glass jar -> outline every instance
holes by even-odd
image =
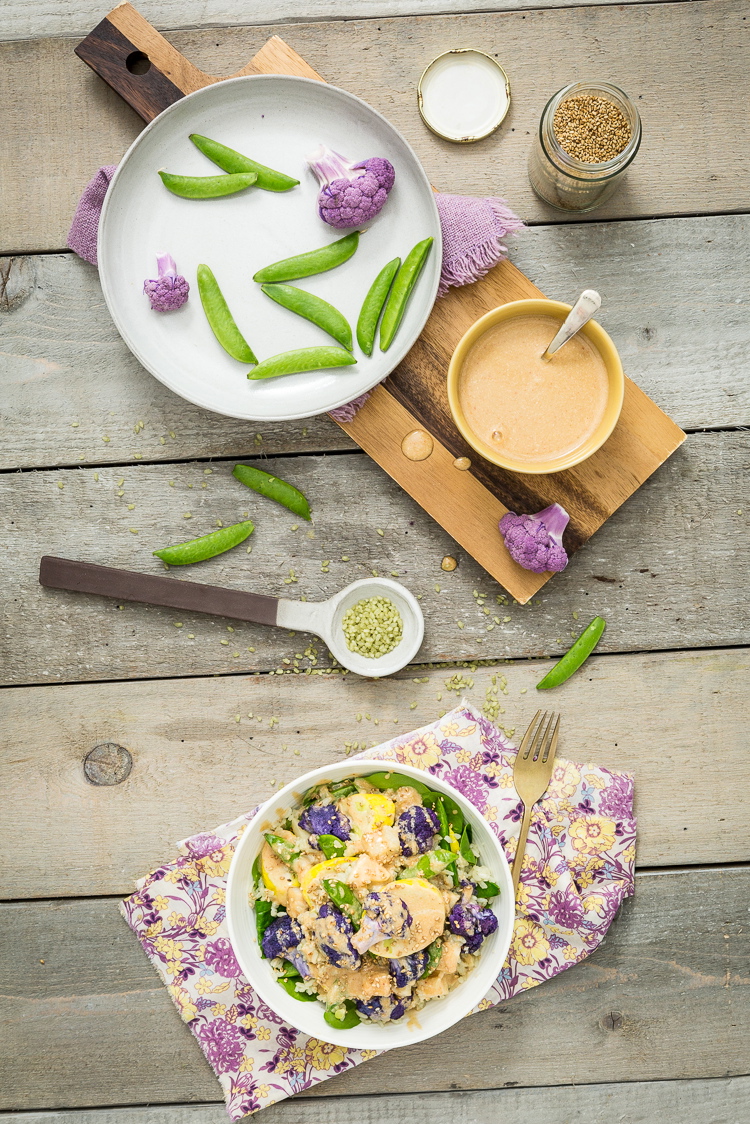
[[[641,140],[641,122],[637,109],[624,92],[613,84],[578,82],[567,86],[554,95],[545,106],[529,157],[528,172],[532,188],[541,199],[559,209],[578,212],[588,211],[602,204],[615,190],[623,174],[637,153]],[[631,132],[629,141],[623,150],[611,160],[600,163],[587,163],[571,155],[563,149],[554,132],[554,116],[563,102],[582,95],[604,98],[617,107],[629,123]]]

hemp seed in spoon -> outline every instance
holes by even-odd
[[[393,650],[401,640],[403,632],[403,622],[399,611],[390,599],[380,596],[375,596],[358,601],[348,609],[343,618],[342,626],[348,649],[365,657],[373,659],[381,658]]]

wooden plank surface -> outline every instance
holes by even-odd
[[[302,20],[319,21],[350,20],[355,9],[350,0],[305,0],[302,11],[299,0],[254,0],[251,8],[241,0],[222,0],[221,4],[206,5],[204,0],[142,0],[137,8],[159,30],[203,27],[216,28],[253,22],[281,26]],[[54,0],[3,0],[3,21],[0,25],[0,41],[71,35],[84,36],[98,23],[107,7],[97,0],[71,0],[63,5]],[[356,0],[356,14],[358,19],[485,11],[489,6],[486,0]],[[524,9],[526,0],[493,0],[491,8],[498,11]],[[535,8],[572,6],[575,0],[535,0]],[[596,0],[603,4],[615,3],[619,0]]]
[[[630,1082],[577,1086],[561,1086],[464,1092],[360,1096],[355,1099],[323,1096],[312,1100],[293,1098],[264,1110],[263,1124],[349,1124],[355,1112],[358,1124],[381,1124],[384,1119],[395,1117],[413,1124],[429,1124],[449,1120],[454,1124],[514,1124],[542,1121],[546,1124],[601,1124],[606,1120],[622,1124],[651,1124],[660,1119],[668,1122],[691,1119],[704,1124],[741,1124],[750,1117],[750,1077]],[[206,1104],[0,1114],[0,1124],[227,1124],[223,1104]]]
[[[750,197],[748,137],[736,129],[736,110],[747,98],[748,73],[743,61],[748,25],[743,0],[699,0],[690,4],[642,4],[456,16],[433,16],[288,25],[283,37],[327,80],[362,95],[402,130],[415,147],[432,182],[442,190],[479,195],[504,193],[523,217],[539,221],[569,221],[575,217],[551,209],[533,196],[526,175],[527,148],[548,96],[580,74],[602,73],[633,95],[644,120],[644,141],[624,186],[594,215],[595,219],[747,210]],[[139,130],[141,122],[72,54],[73,39],[47,39],[8,43],[0,47],[3,104],[7,105],[1,160],[10,171],[0,201],[0,244],[9,252],[46,251],[63,247],[76,199],[98,164],[116,162]],[[416,106],[416,83],[423,68],[434,56],[459,42],[471,42],[507,62],[513,87],[512,108],[501,129],[486,141],[460,148],[436,138],[420,121]],[[174,32],[168,39],[199,68],[213,74],[231,73],[244,66],[275,28],[274,26]],[[705,74],[714,61],[722,69],[720,83],[684,82],[685,74]],[[45,169],[29,180],[28,167]]]
[[[627,901],[604,943],[588,960],[521,997],[474,1016],[435,1039],[379,1057],[318,1087],[317,1095],[416,1092],[643,1080],[734,1076],[747,1068],[744,1028],[750,1015],[746,932],[750,869],[743,867],[637,875],[635,898]],[[183,1102],[218,1098],[215,1078],[142,951],[118,914],[116,899],[101,899],[68,902],[7,904],[0,907],[4,954],[0,984],[0,1036],[4,1042],[0,1108],[16,1109]]]
[[[253,425],[204,411],[180,399],[140,367],[115,330],[103,300],[96,270],[71,254],[10,258],[0,265],[6,279],[6,310],[0,304],[0,367],[3,372],[4,437],[0,454],[1,468],[133,461],[135,456],[150,461],[236,455],[258,451],[255,434],[260,433],[264,453],[325,451],[353,448],[353,443],[325,416],[301,422]],[[599,319],[616,341],[629,375],[684,429],[750,425],[750,385],[745,375],[750,358],[750,319],[747,314],[750,255],[750,216],[728,216],[534,227],[510,243],[512,260],[530,279],[556,299],[570,300],[586,284],[602,293],[605,305]],[[145,423],[137,435],[132,432],[139,419]]]
[[[370,746],[429,722],[464,697],[490,712],[495,699],[502,709],[495,720],[519,736],[541,703],[534,687],[549,665],[530,661],[462,672],[466,684],[451,693],[446,683],[456,673],[448,667],[426,671],[417,684],[412,675],[382,682],[344,677],[234,676],[215,678],[11,689],[3,692],[0,740],[8,748],[0,764],[6,827],[0,830],[0,897],[15,899],[129,893],[135,879],[175,854],[175,841],[234,818],[304,772],[341,759],[350,745]],[[733,794],[750,786],[745,720],[750,648],[717,651],[596,657],[553,698],[563,717],[559,754],[635,772],[639,867],[750,860],[744,806]],[[84,758],[95,746],[112,742],[130,753],[133,770],[120,784],[96,786],[84,777]],[[24,839],[24,863],[15,862],[19,837]],[[39,794],[44,792],[44,816],[39,816]]]
[[[190,569],[190,580],[234,586],[272,595],[324,599],[353,580],[372,573],[394,574],[422,598],[428,626],[420,660],[545,656],[565,650],[583,623],[599,612],[609,623],[599,649],[617,651],[747,644],[750,603],[737,595],[738,566],[747,554],[747,510],[742,507],[750,434],[694,434],[527,607],[499,604],[500,588],[363,454],[262,462],[303,489],[311,501],[315,522],[309,529],[280,507],[253,494],[231,478],[232,461],[215,463],[211,476],[203,463],[3,474],[0,478],[0,508],[4,516],[0,563],[6,602],[0,652],[3,682],[12,684],[231,673],[273,668],[302,647],[279,630],[240,624],[229,634],[226,621],[130,604],[121,609],[107,599],[43,589],[38,585],[39,557],[48,554],[157,573],[162,566],[151,551],[212,530],[218,518],[227,524],[250,515],[256,522],[250,556],[244,546]],[[440,570],[441,558],[454,553],[460,564],[451,575]],[[476,606],[473,589],[486,593],[488,614]]]

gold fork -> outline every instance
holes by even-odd
[[[524,806],[524,810],[518,843],[512,870],[514,890],[518,888],[533,807],[542,796],[548,787],[553,767],[557,746],[560,716],[552,713],[537,711],[525,733],[516,756],[513,777],[515,788]]]

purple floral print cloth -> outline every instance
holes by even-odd
[[[307,1036],[285,1022],[263,1003],[244,978],[229,941],[225,915],[226,879],[237,839],[255,815],[254,810],[212,831],[182,841],[179,856],[137,882],[137,890],[120,907],[220,1081],[230,1119],[235,1121],[376,1056],[376,1051],[351,1051]],[[601,942],[622,901],[634,892],[635,830],[632,775],[558,758],[546,796],[534,808],[519,892],[511,949],[498,979],[476,1010],[486,1009],[538,985],[587,957]],[[515,749],[490,721],[465,702],[433,723],[357,755],[416,766],[452,784],[482,813],[505,848],[509,862],[514,856],[522,810],[512,779]]]

